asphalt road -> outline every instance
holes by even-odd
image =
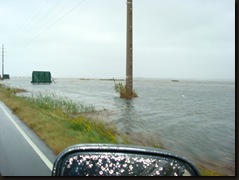
[[[0,172],[2,176],[51,176],[51,172],[54,161],[56,157],[54,154],[46,144],[30,129],[16,116],[12,113],[10,109],[8,108],[0,101]]]

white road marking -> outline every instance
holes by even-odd
[[[11,121],[17,129],[22,135],[29,144],[34,150],[47,166],[52,172],[53,165],[48,159],[35,144],[25,133],[18,125],[13,119],[11,116],[5,109],[0,102],[0,105],[2,109],[5,113],[7,116]]]

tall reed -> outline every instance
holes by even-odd
[[[66,113],[69,114],[85,113],[94,112],[96,111],[95,107],[92,105],[88,105],[78,104],[72,100],[66,97],[62,97],[58,96],[55,94],[54,93],[45,95],[46,94],[39,93],[35,95],[32,94],[30,100],[32,102],[38,105],[42,108],[48,110],[54,109],[57,110],[61,110]]]

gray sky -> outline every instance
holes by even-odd
[[[126,56],[126,0],[0,0],[0,43],[5,45],[5,74],[15,77],[31,76],[33,70],[51,71],[53,78],[63,77],[76,78],[125,78]],[[201,79],[205,80],[218,79],[235,80],[235,0],[133,0],[133,28],[134,77],[185,79]]]

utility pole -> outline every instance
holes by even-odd
[[[134,0],[127,0],[127,41],[126,58],[126,90],[128,95],[132,95],[133,83],[133,8],[132,1]]]
[[[2,46],[2,80],[4,77],[4,43]]]

